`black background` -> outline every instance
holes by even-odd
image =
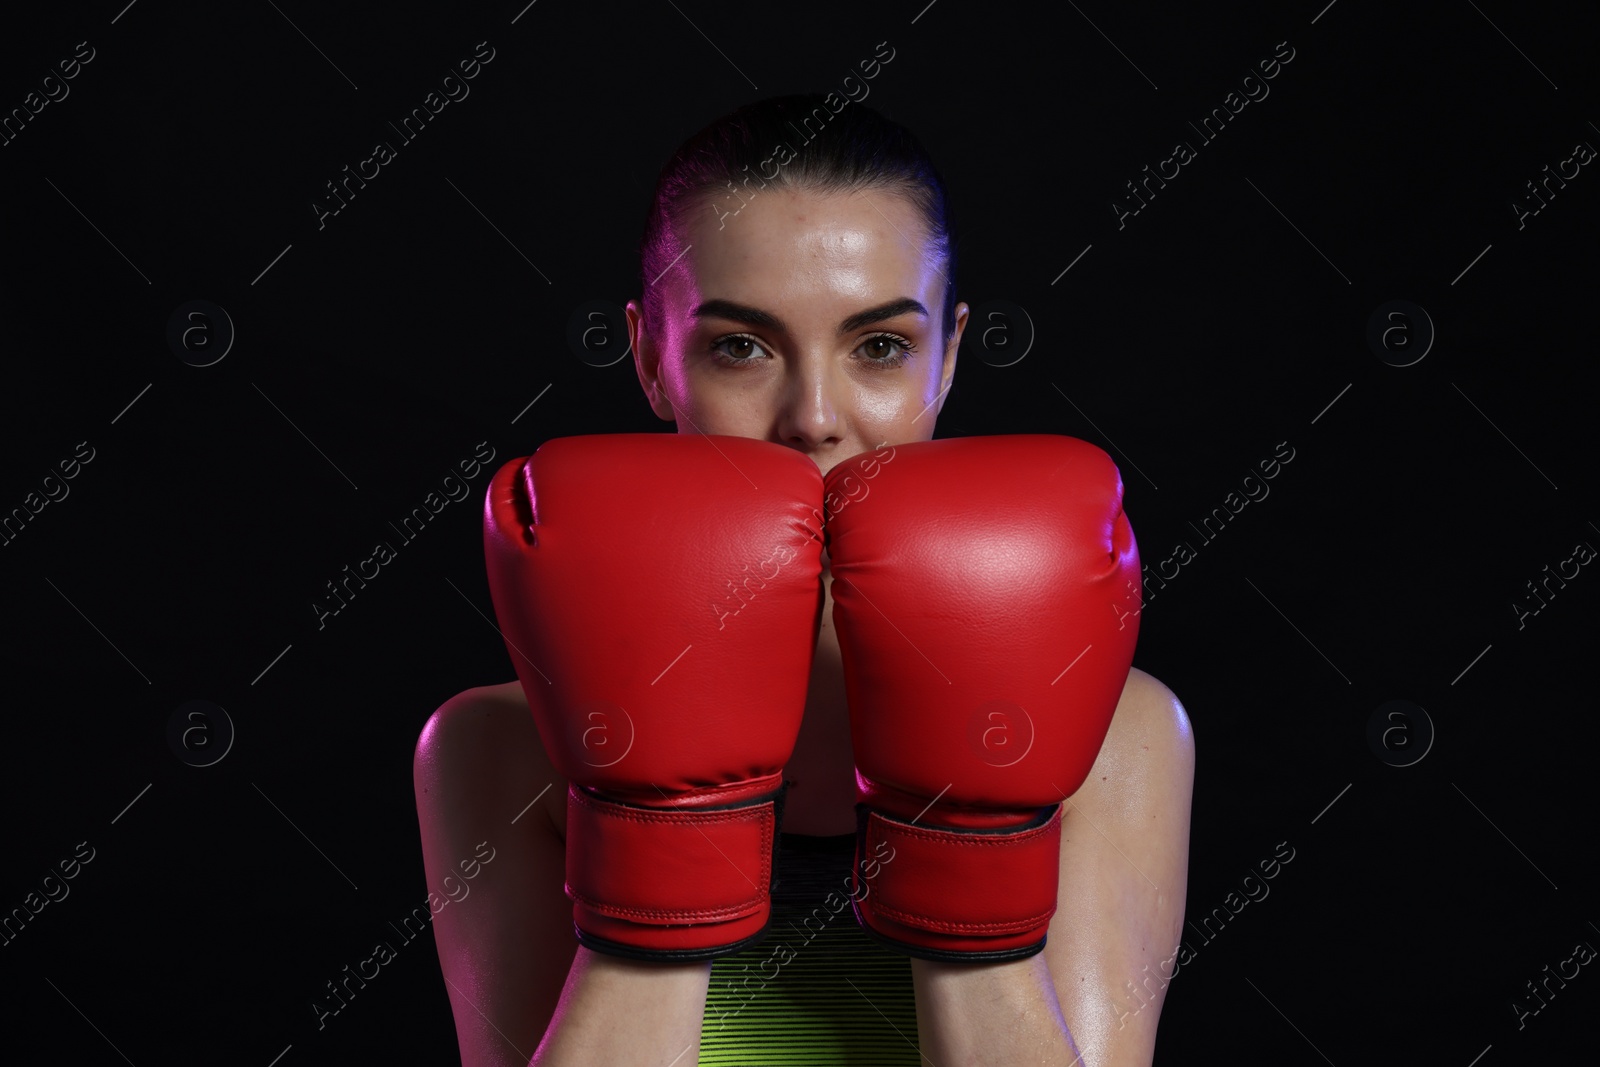
[[[1520,1029],[1512,1002],[1583,940],[1600,946],[1592,857],[1594,567],[1586,567],[1520,628],[1513,601],[1600,531],[1592,464],[1594,251],[1600,180],[1592,163],[1518,227],[1524,184],[1600,138],[1589,5],[1430,4],[982,5],[521,4],[332,12],[302,5],[145,3],[7,12],[0,103],[6,114],[86,40],[96,56],[0,153],[5,225],[2,512],[10,514],[85,440],[95,458],[0,551],[7,634],[6,855],[0,908],[9,914],[84,840],[96,856],[1,952],[11,1045],[67,1063],[274,1062],[454,1062],[456,1039],[430,932],[414,942],[321,1031],[309,1003],[426,897],[410,772],[416,734],[439,702],[465,687],[511,679],[484,581],[479,508],[486,473],[320,630],[311,603],[483,441],[503,460],[569,433],[665,430],[646,407],[629,360],[596,368],[565,342],[575,309],[638,295],[636,247],[656,170],[684,137],[734,106],[772,94],[836,89],[885,40],[895,50],[865,102],[915,130],[943,169],[962,224],[958,298],[1020,306],[985,353],[976,316],[938,435],[1050,432],[1087,438],[1117,458],[1146,563],[1190,542],[1196,556],[1147,601],[1137,664],[1170,685],[1189,710],[1199,747],[1187,908],[1207,915],[1285,840],[1296,859],[1209,944],[1200,938],[1168,994],[1156,1061],[1564,1063],[1600,993],[1588,966]],[[225,707],[238,736],[220,763],[193,768],[167,745],[168,719],[194,698]],[[1390,767],[1366,740],[1373,710],[1399,698],[1425,708],[1436,736],[1420,763]],[[221,362],[197,368],[166,342],[169,318],[192,299],[222,306],[238,334]],[[1366,341],[1372,312],[1393,299],[1423,307],[1438,334],[1422,361],[1395,367]],[[410,145],[388,130],[483,40],[495,58]],[[1209,145],[1189,129],[1285,40],[1295,56]],[[1211,543],[1192,529],[1283,442],[1295,458]],[[1120,229],[1111,203],[1181,139],[1199,156]],[[382,139],[398,156],[320,230],[311,204]],[[1415,716],[1393,744],[1422,742]]]

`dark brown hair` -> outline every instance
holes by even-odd
[[[844,99],[832,93],[774,97],[747,105],[717,119],[684,142],[663,167],[657,179],[640,248],[643,315],[646,329],[659,337],[662,293],[655,283],[681,253],[681,224],[693,211],[737,211],[745,198],[753,198],[770,186],[829,194],[878,187],[903,194],[922,217],[931,251],[940,261],[947,282],[942,311],[942,337],[948,342],[954,328],[956,252],[953,221],[943,180],[922,145],[910,131],[863,104],[848,101],[835,113],[824,101]],[[725,197],[721,209],[712,200]]]

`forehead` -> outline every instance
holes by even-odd
[[[903,194],[884,188],[825,193],[769,187],[742,201],[731,193],[706,196],[703,209],[689,217],[681,235],[688,247],[672,286],[686,302],[713,297],[749,301],[832,299],[856,301],[896,295],[928,296],[941,279],[927,245],[926,226],[919,212]]]

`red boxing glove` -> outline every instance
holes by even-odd
[[[499,469],[487,493],[484,544],[496,615],[547,752],[569,783],[565,870],[579,943],[609,954],[659,961],[703,960],[738,951],[761,940],[769,921],[773,854],[782,799],[782,769],[793,752],[803,714],[822,601],[820,532],[812,528],[822,480],[816,464],[801,453],[770,442],[734,437],[622,434],[557,439]]]
[[[1060,802],[1078,789],[1093,765],[1130,671],[1139,617],[1125,606],[1141,575],[1135,539],[1122,507],[1121,475],[1106,453],[1086,442],[1065,436],[1017,435],[918,442],[859,456],[830,470],[826,480],[835,623],[842,651],[857,772],[858,832],[854,894],[856,918],[867,932],[912,957],[956,962],[1022,959],[1042,950],[1059,889]]]

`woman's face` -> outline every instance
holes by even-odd
[[[882,189],[824,195],[768,188],[740,205],[738,197],[707,198],[705,210],[679,236],[688,250],[660,279],[663,313],[658,337],[645,333],[639,300],[625,309],[639,378],[654,411],[684,433],[724,434],[769,440],[797,449],[814,459],[823,473],[852,456],[882,446],[930,439],[953,377],[959,341],[970,311],[959,303],[951,342],[942,344],[940,316],[947,282],[925,245],[921,217],[903,196]]]

